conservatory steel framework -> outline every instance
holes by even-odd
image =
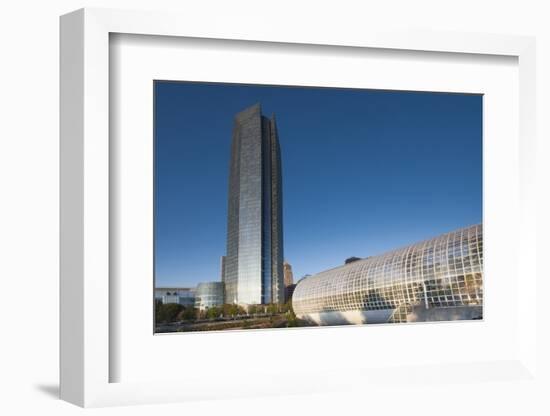
[[[305,278],[298,283],[294,292],[292,304],[297,316],[320,325],[332,325],[350,323],[373,323],[463,319],[481,319],[483,296],[483,244],[482,225],[474,225],[380,255],[366,258]]]

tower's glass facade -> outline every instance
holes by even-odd
[[[225,299],[226,303],[255,304],[278,303],[284,302],[283,267],[282,192],[280,147],[274,116],[270,119],[261,115],[261,105],[257,104],[235,115],[231,154],[229,180],[227,246],[223,281],[225,285]]]
[[[396,322],[401,320],[396,318],[400,313],[407,314],[415,309],[426,314],[429,309],[433,316],[444,314],[442,308],[454,308],[452,314],[471,317],[473,310],[481,311],[483,300],[483,237],[481,225],[474,225],[384,254],[354,261],[342,266],[305,278],[298,283],[292,297],[293,309],[298,317],[314,321],[319,324],[373,322]]]

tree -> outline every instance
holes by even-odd
[[[222,313],[224,317],[234,317],[238,315],[242,315],[246,314],[246,310],[241,306],[236,304],[225,304],[221,306],[221,313]]]
[[[238,315],[242,315],[246,314],[246,312],[245,308],[239,305],[237,305],[237,313]]]
[[[158,320],[159,312],[162,306],[162,301],[158,299],[156,299],[155,302],[155,318],[158,323]]]
[[[298,326],[298,322],[296,317],[293,312],[288,312],[287,315],[287,327],[296,327]]]
[[[234,315],[235,309],[235,305],[231,304],[225,304],[223,305],[222,306],[222,313],[224,317],[230,317]]]
[[[174,303],[162,304],[164,303],[157,303],[155,310],[155,319],[156,323],[165,323],[172,322],[176,321],[178,314],[182,311],[184,307],[182,305]]]
[[[218,307],[214,306],[209,308],[206,313],[208,319],[214,319],[218,317],[222,314],[222,309]]]
[[[285,306],[285,312],[290,312],[294,313],[293,310],[292,303],[292,299],[291,299],[287,301],[284,306]]]
[[[177,318],[178,321],[193,321],[196,319],[197,315],[197,309],[191,306],[186,306],[188,307],[184,307],[184,309],[178,313]]]
[[[292,307],[291,300],[289,300],[284,304],[280,305],[280,309],[282,313],[286,313],[291,310],[292,310]]]

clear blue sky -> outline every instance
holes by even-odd
[[[231,136],[234,114],[259,101],[265,115],[276,114],[282,154],[283,186],[284,246],[285,258],[293,267],[295,279],[340,265],[349,256],[363,257],[377,254],[471,224],[480,223],[482,219],[482,96],[475,95],[221,84],[155,82],[155,226],[156,286],[195,286],[198,282],[220,280],[220,256],[225,254],[228,178]]]

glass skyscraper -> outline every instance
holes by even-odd
[[[281,167],[281,155],[275,119],[262,116],[260,103],[241,111],[235,116],[232,140],[229,180],[227,243],[227,250],[224,269],[225,299],[226,303],[255,304],[284,303],[283,266],[282,188]]]

